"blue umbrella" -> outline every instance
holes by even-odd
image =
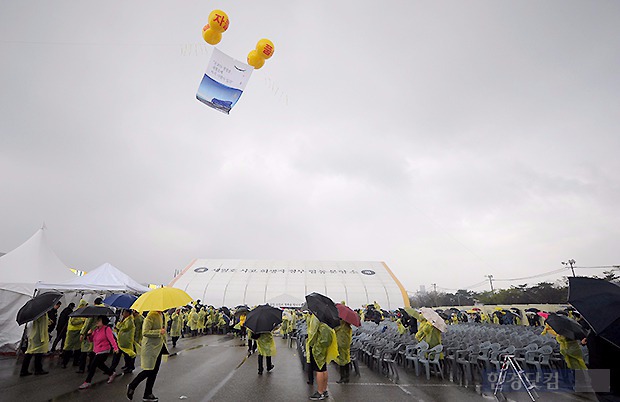
[[[113,294],[109,296],[103,300],[104,304],[114,307],[129,309],[137,299],[135,295],[127,294],[121,293],[123,294]]]

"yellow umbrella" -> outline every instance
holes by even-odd
[[[184,291],[177,288],[166,287],[153,290],[143,294],[135,301],[131,307],[131,309],[141,312],[146,311],[164,311],[173,308],[184,306],[191,302],[193,299]]]

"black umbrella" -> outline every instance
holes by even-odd
[[[585,277],[569,277],[569,293],[568,302],[575,307],[597,335],[612,343],[617,347],[620,347],[620,285],[605,280]]]
[[[220,311],[224,313],[226,316],[230,317],[231,315],[231,313],[228,307],[223,306],[223,307],[220,308]]]
[[[57,292],[47,292],[39,295],[30,300],[18,311],[16,319],[19,325],[21,325],[27,322],[33,321],[39,318],[45,314],[61,299],[63,295]]]
[[[259,305],[248,313],[247,314],[244,326],[251,330],[254,333],[263,333],[270,332],[278,325],[282,322],[282,310],[266,305]]]
[[[334,328],[340,325],[340,320],[337,308],[334,302],[329,298],[319,293],[313,292],[305,297],[308,308],[319,320],[332,328]]]
[[[583,329],[580,324],[564,315],[559,315],[555,313],[550,313],[545,322],[557,333],[571,340],[580,340],[586,337],[586,335]]]
[[[520,316],[521,314],[521,310],[515,307],[511,307],[513,308],[510,308],[510,310],[514,311],[516,314]]]
[[[541,311],[540,310],[536,308],[529,308],[524,310],[527,312],[537,313]]]
[[[87,317],[108,316],[114,316],[115,312],[111,308],[104,306],[98,306],[86,306],[78,309],[71,313],[69,317]]]

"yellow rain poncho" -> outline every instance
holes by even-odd
[[[416,333],[416,338],[419,341],[424,340],[428,344],[430,349],[440,344],[442,339],[441,332],[440,330],[433,326],[430,322],[426,321],[424,324],[419,327],[418,333]],[[443,354],[439,356],[443,359]]]
[[[190,330],[194,331],[198,329],[198,314],[194,308],[192,308],[189,314],[188,320],[189,324]]]
[[[244,325],[246,318],[246,314],[241,314],[239,318],[239,321],[233,328],[237,330],[241,330]]]
[[[182,316],[178,313],[176,312],[172,314],[172,320],[171,329],[170,333],[172,337],[179,337],[181,336],[182,324]]]
[[[583,354],[578,340],[571,340],[559,334],[555,337],[560,346],[560,353],[562,354],[569,369],[578,370],[587,370],[587,367],[584,361]]]
[[[400,335],[404,334],[406,332],[406,328],[405,327],[402,323],[401,319],[397,319],[396,322],[397,326],[397,330]]]
[[[40,317],[32,322],[32,326],[28,337],[28,347],[26,353],[30,354],[47,353],[49,349],[48,316],[45,314]]]
[[[197,329],[202,330],[206,329],[205,328],[206,322],[206,311],[203,309],[202,309],[197,313],[198,315]]]
[[[272,333],[261,333],[256,341],[257,344],[258,354],[264,356],[276,356],[276,345]]]
[[[81,317],[70,317],[68,321],[67,328],[67,332],[65,340],[63,349],[67,351],[76,351],[81,349],[80,332],[87,318]],[[81,300],[78,305],[78,308],[86,307],[87,303],[85,300]]]
[[[335,331],[336,336],[338,351],[338,356],[336,360],[337,364],[341,366],[348,365],[351,361],[351,356],[350,352],[352,337],[352,327],[347,323],[341,320],[341,325],[335,328],[334,333]]]
[[[143,336],[140,355],[141,359],[141,366],[143,370],[153,370],[158,356],[160,352],[165,345],[167,339],[165,331],[164,331],[163,335],[161,329],[166,328],[165,317],[161,313],[154,311],[150,311],[144,321],[142,331]],[[163,353],[168,354],[167,350]]]
[[[135,326],[133,317],[130,315],[121,321],[116,324],[117,336],[118,345],[120,350],[125,353],[132,358],[136,356],[134,345],[135,333]]]
[[[306,344],[306,350],[307,362],[310,363],[310,351],[318,367],[322,369],[325,365],[334,360],[338,357],[338,346],[335,332],[327,325],[319,321],[313,313],[308,319],[308,336]]]
[[[419,320],[418,326],[418,330],[415,336],[416,340],[420,343],[426,337],[426,333],[425,328],[431,324],[423,318]]]
[[[137,353],[139,350],[142,340],[142,330],[143,326],[144,318],[141,313],[133,316],[134,320],[135,331],[134,338],[134,342],[136,349]]]

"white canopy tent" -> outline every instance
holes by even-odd
[[[349,307],[358,308],[365,304],[376,302],[383,308],[392,309],[409,305],[409,300],[406,292],[402,285],[384,262],[342,261],[277,261],[195,259],[169,284],[184,290],[195,299],[200,299],[203,304],[218,306],[234,306],[244,304],[251,306],[270,302],[278,306],[299,306],[305,299],[305,295],[316,292],[326,295],[336,302],[345,301]]]
[[[23,327],[19,327],[16,322],[17,311],[33,296],[36,288],[37,281],[60,281],[71,280],[74,276],[64,263],[63,263],[49,246],[46,235],[46,230],[45,226],[40,229],[28,240],[12,251],[0,257],[0,352],[12,352],[16,350],[23,333]]]
[[[148,287],[142,285],[120,270],[109,263],[105,263],[82,276],[76,277],[69,281],[63,283],[53,282],[39,282],[36,286],[41,290],[45,289],[61,291],[110,292],[144,293],[150,290]]]

